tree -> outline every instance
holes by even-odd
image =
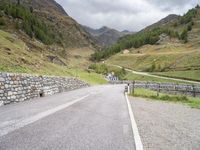
[[[17,0],[17,4],[20,5],[20,0]]]
[[[197,4],[196,8],[200,8],[199,4]]]

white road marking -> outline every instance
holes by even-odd
[[[131,105],[128,98],[127,93],[125,95],[128,107],[128,109],[131,121],[133,136],[134,134],[134,138],[136,150],[143,150],[143,145],[140,137],[138,128],[135,120]]]
[[[32,117],[21,120],[18,122],[13,123],[9,125],[2,129],[0,127],[0,136],[3,136],[18,129],[23,127],[27,125],[35,122],[50,115],[55,113],[68,107],[74,104],[83,100],[89,96],[91,95],[89,94],[87,95],[86,95],[82,97],[72,101],[65,104],[63,104],[52,109],[50,109],[44,112],[42,112],[33,116]]]

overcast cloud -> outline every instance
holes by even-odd
[[[197,5],[197,3],[200,3],[200,0],[55,0],[62,5],[68,14],[81,24],[86,25],[93,28],[99,28],[103,26],[106,26],[120,30],[124,30],[137,31],[151,24],[156,22],[170,14],[177,14],[181,15],[191,8]]]

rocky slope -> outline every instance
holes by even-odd
[[[143,31],[151,30],[152,29],[157,27],[161,27],[166,25],[170,23],[172,23],[179,20],[181,17],[181,16],[175,14],[172,14],[168,15],[168,16],[153,24],[149,26],[142,30]]]

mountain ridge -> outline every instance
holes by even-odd
[[[164,26],[169,23],[172,22],[177,21],[182,17],[179,15],[173,14],[169,14],[169,15],[163,18],[155,23],[153,23],[153,24],[146,27],[139,32],[143,31],[150,30],[156,27]]]
[[[87,32],[95,39],[96,39],[97,43],[101,46],[103,47],[107,47],[114,44],[115,43],[122,37],[126,35],[132,34],[135,32],[131,32],[127,30],[121,32],[115,29],[110,28],[106,26],[104,26],[98,29],[94,29],[90,27],[86,26],[83,26],[83,27],[86,31]]]

